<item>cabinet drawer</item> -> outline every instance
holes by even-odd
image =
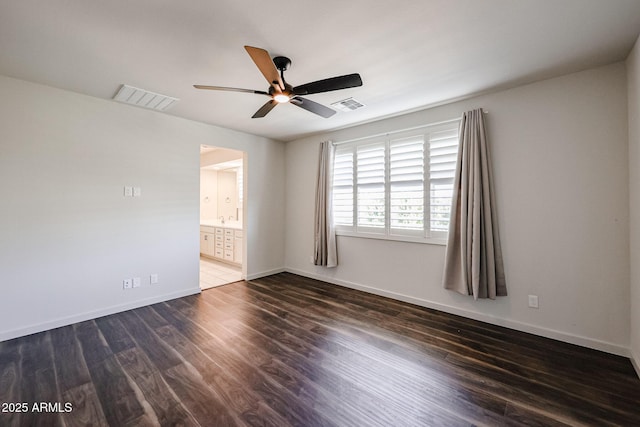
[[[229,250],[225,250],[224,253],[224,259],[227,260],[233,260],[233,251]]]
[[[206,226],[200,226],[200,231],[206,233],[213,233],[215,232],[215,228],[214,227]]]
[[[217,241],[221,241],[221,243],[224,239],[224,236],[221,234],[216,234],[215,236],[215,240]]]
[[[225,236],[232,236],[233,234],[233,230],[231,229],[225,229],[224,232]]]
[[[224,238],[225,243],[228,243],[233,242],[233,236],[225,235]]]
[[[224,243],[221,241],[215,241],[215,247],[218,248],[222,248],[224,247]]]
[[[216,235],[220,235],[224,234],[224,229],[220,228],[216,228],[215,231]]]
[[[235,230],[235,236],[236,238],[240,238],[243,237],[243,230]]]
[[[224,248],[226,250],[233,250],[233,244],[231,243],[226,243],[225,241]]]
[[[216,246],[214,254],[216,256],[214,257],[223,258],[224,252],[225,251],[221,248],[217,248]]]

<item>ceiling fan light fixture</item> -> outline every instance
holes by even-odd
[[[289,102],[290,98],[288,95],[281,93],[274,95],[273,99],[277,102],[280,103],[284,103]]]

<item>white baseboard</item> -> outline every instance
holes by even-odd
[[[638,377],[640,378],[640,366],[636,361],[632,353],[631,357],[630,355],[630,360],[632,364]]]
[[[274,269],[266,271],[251,274],[246,276],[245,280],[254,280],[259,278],[268,276],[284,272],[287,269],[283,268],[277,268],[279,269]]]
[[[348,281],[332,278],[293,268],[285,268],[285,271],[318,280],[386,297],[428,308],[508,328],[589,348],[630,358],[630,352],[629,348],[615,344],[590,338],[541,327],[517,321],[495,317],[481,313],[474,312],[443,304],[384,290]]]
[[[130,302],[125,304],[117,305],[101,309],[56,319],[49,321],[7,331],[0,331],[0,342],[60,327],[117,313],[169,300],[200,293],[200,287],[179,291]]]

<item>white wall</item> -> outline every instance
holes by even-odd
[[[288,143],[286,149],[287,206],[286,267],[289,271],[522,330],[620,354],[628,354],[630,313],[629,298],[629,243],[626,78],[624,63],[617,64],[548,80],[451,104]],[[319,141],[327,139],[340,141],[407,128],[459,117],[463,111],[479,107],[488,109],[487,123],[495,172],[498,212],[509,296],[493,301],[477,301],[443,289],[441,283],[445,246],[338,237],[339,266],[334,270],[311,266],[313,226],[314,187]],[[527,308],[527,294],[539,295],[540,309]]]
[[[245,209],[247,276],[252,277],[280,270],[284,262],[284,143],[173,117],[168,115],[0,76],[0,288],[0,340],[6,339],[158,301],[198,292],[200,144],[238,149],[246,153],[245,165],[248,205]],[[159,274],[160,284],[122,291],[122,279],[136,276],[147,278],[150,273]],[[124,185],[141,186],[141,198],[122,197]]]
[[[636,261],[631,263],[630,285],[631,317],[630,345],[632,359],[635,363],[636,370],[640,376],[640,261],[640,212],[640,42],[637,42],[627,60],[628,94],[629,153],[629,183],[630,205],[630,259]]]

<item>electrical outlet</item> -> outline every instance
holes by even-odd
[[[136,288],[141,286],[141,278],[137,277],[135,277],[134,279],[133,277],[132,286],[134,288]]]
[[[133,197],[140,197],[141,195],[141,187],[133,187]]]
[[[537,295],[528,295],[528,306],[531,308],[539,308],[539,304],[538,297]]]
[[[124,279],[123,282],[123,289],[131,289],[132,287],[132,279]]]
[[[150,275],[150,284],[158,284],[158,274],[154,274],[156,273]]]

